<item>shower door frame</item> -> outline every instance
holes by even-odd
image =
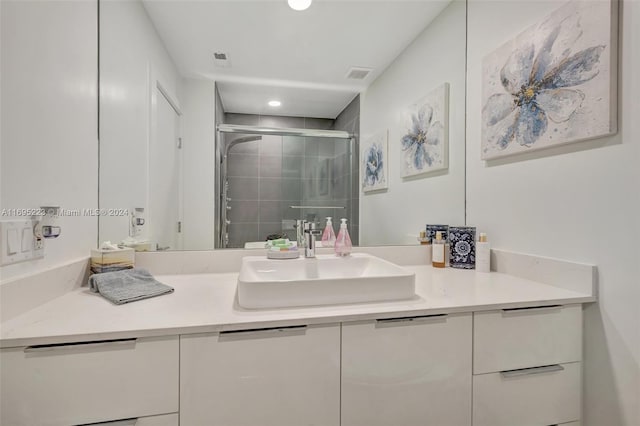
[[[357,143],[356,136],[346,131],[334,130],[307,129],[293,128],[279,128],[247,125],[221,124],[216,125],[215,151],[218,152],[218,145],[222,143],[222,134],[267,135],[330,138],[349,139],[350,143],[354,144],[354,149],[359,149],[353,142]],[[226,248],[225,231],[228,232],[227,223],[226,195],[223,187],[228,177],[222,175],[222,170],[226,169],[222,163],[225,159],[223,154],[219,160],[220,161],[216,161],[216,176],[215,188],[216,192],[215,196],[218,204],[215,210],[216,214],[217,232],[216,238],[217,248]]]

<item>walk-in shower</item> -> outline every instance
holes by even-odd
[[[217,129],[217,151],[220,162],[217,177],[216,198],[218,202],[216,224],[217,232],[216,247],[223,248],[261,247],[269,235],[279,234],[295,238],[295,219],[314,221],[323,226],[325,216],[347,218],[357,237],[358,187],[357,183],[358,163],[357,139],[347,132],[332,130],[277,128],[226,124],[218,124]]]

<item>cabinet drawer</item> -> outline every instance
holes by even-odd
[[[565,306],[544,306],[533,308],[500,310],[474,313],[474,374],[479,374],[547,365],[581,361],[582,341],[582,312],[581,305],[569,305]]]
[[[288,327],[181,336],[181,388],[180,425],[185,426],[298,426],[303,425],[336,426],[340,424],[340,325],[335,324]]]
[[[385,426],[446,425],[467,425],[471,423],[471,388],[472,370],[470,353],[471,349],[472,319],[471,314],[456,314],[349,323],[342,326],[342,426]]]
[[[178,395],[179,341],[177,336],[157,338],[129,339],[74,344],[52,345],[5,349],[0,352],[1,369],[0,374],[1,424],[14,426],[27,425],[63,425],[92,423],[110,420],[132,418],[178,412]]]
[[[580,418],[581,408],[581,364],[578,362],[566,364],[507,372],[478,375],[473,377],[473,426],[503,426],[554,425],[576,421]]]

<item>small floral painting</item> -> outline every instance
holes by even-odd
[[[362,186],[363,192],[375,191],[388,188],[388,132],[384,131],[375,134],[364,142],[361,154],[362,168],[361,172],[362,180]]]
[[[402,164],[401,173],[402,177],[410,177],[448,168],[448,103],[449,87],[448,83],[444,83],[419,101],[409,107],[405,118],[405,132],[401,138],[402,158]]]
[[[580,1],[574,0],[559,9],[538,25],[531,27],[483,59],[482,159],[490,159],[616,133],[616,92],[612,79],[615,79],[615,40],[612,36],[615,20],[611,0]]]

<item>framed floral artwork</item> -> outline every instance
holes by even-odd
[[[416,176],[448,168],[448,144],[449,84],[445,82],[415,103],[409,106],[405,115],[404,133],[401,139],[402,158],[401,175],[404,178]]]
[[[513,39],[484,58],[482,68],[482,132],[481,155],[485,160],[613,134],[617,131],[617,90],[616,86],[617,64],[617,0],[574,0],[564,5],[538,24],[530,27]]]
[[[362,189],[364,193],[368,192],[386,189],[388,188],[388,131],[386,130],[377,133],[366,139],[362,145],[361,156],[361,173]]]

